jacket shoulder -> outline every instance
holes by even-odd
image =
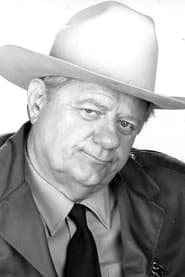
[[[7,139],[13,135],[15,133],[8,133],[6,134],[0,135],[0,147],[5,143]]]
[[[133,148],[131,154],[131,158],[133,159],[143,167],[146,168],[158,167],[162,167],[178,171],[185,174],[185,163],[182,161],[181,161],[178,159],[168,155],[161,152],[150,150],[141,150]]]

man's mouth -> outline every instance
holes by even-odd
[[[102,159],[91,154],[86,152],[87,151],[83,151],[81,152],[91,160],[96,163],[101,164],[105,164],[103,165],[110,163],[112,163],[112,161],[107,159],[105,160],[106,159]]]

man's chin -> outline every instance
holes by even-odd
[[[107,175],[109,174],[104,175],[94,174],[86,175],[83,174],[74,176],[76,181],[79,185],[85,189],[93,190],[96,191],[109,183],[112,179],[115,174],[108,176]]]

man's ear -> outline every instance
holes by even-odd
[[[30,82],[27,93],[28,105],[27,104],[29,118],[32,124],[35,123],[39,115],[42,108],[46,102],[47,100],[47,92],[45,84],[42,79],[34,79]]]

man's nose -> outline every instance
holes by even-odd
[[[93,139],[95,143],[101,145],[103,148],[108,149],[113,149],[119,147],[120,143],[120,140],[118,135],[117,132],[116,128],[113,126],[110,125],[106,127],[104,126],[98,129],[94,134]]]

